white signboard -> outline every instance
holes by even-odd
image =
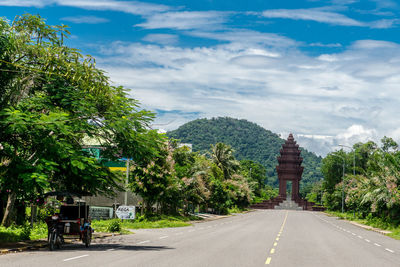
[[[118,218],[123,219],[135,219],[135,206],[119,206],[117,210],[116,209],[116,214]]]

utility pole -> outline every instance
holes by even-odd
[[[343,164],[342,179],[342,202],[341,200],[342,208],[342,213],[344,213],[344,183],[345,167],[345,158],[341,156],[334,154],[330,154],[333,156],[335,156],[341,158],[343,160]]]
[[[125,206],[127,206],[128,192],[127,193],[128,188],[129,172],[129,159],[127,159],[126,164],[126,173],[125,188],[124,203]]]
[[[353,174],[355,177],[355,151],[352,147],[345,145],[340,145],[340,144],[337,146],[343,147],[350,148],[353,154]]]

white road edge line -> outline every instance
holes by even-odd
[[[86,254],[85,255],[77,256],[72,258],[68,258],[63,260],[64,262],[67,261],[73,260],[85,257],[90,256]]]
[[[390,249],[386,248],[384,249],[392,253],[394,253],[394,251]]]
[[[135,244],[141,244],[148,243],[151,241],[149,240],[144,240],[146,241],[142,241]]]
[[[111,248],[113,249],[107,249],[107,251],[114,251],[116,249]]]

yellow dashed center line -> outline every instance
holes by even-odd
[[[275,247],[277,247],[278,243],[279,240],[282,233],[284,229],[285,224],[288,216],[288,211],[287,211],[283,222],[279,232],[277,235],[276,240],[276,242],[274,242],[273,247],[270,251],[270,255],[271,255],[275,253]],[[269,265],[271,263],[272,257],[268,257],[265,262],[266,265]]]

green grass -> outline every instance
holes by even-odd
[[[362,224],[381,229],[390,231],[392,232],[386,235],[399,240],[400,240],[400,226],[395,224],[389,223],[380,218],[375,217],[361,218],[356,215],[352,213],[348,212],[343,213],[334,211],[324,211],[329,215],[330,215],[338,217],[338,218],[356,222]]]
[[[4,226],[0,226],[0,243],[16,242],[30,240],[35,240],[40,239],[47,238],[47,227],[45,223],[37,223],[39,224],[34,224],[34,226],[31,230],[29,226],[25,227],[21,226],[13,226],[6,228]]]
[[[124,234],[129,234],[132,232],[127,229],[161,228],[174,227],[183,227],[191,225],[190,221],[196,220],[200,220],[201,218],[194,216],[176,216],[156,215],[148,217],[139,216],[135,221],[126,220],[121,223],[119,219],[109,220],[96,220],[92,221],[92,226],[96,232],[110,233],[111,231],[110,226],[113,222],[118,224],[120,223],[119,233]],[[0,243],[18,242],[28,240],[35,240],[47,238],[47,226],[45,222],[34,224],[33,228],[29,231],[30,227],[13,226],[6,228],[0,225]]]
[[[233,207],[228,209],[228,214],[237,213],[242,213],[247,211],[250,209],[244,208],[240,208],[236,206]]]
[[[128,229],[144,229],[158,228],[179,227],[183,227],[192,225],[189,221],[194,220],[199,220],[199,218],[195,216],[189,216],[187,217],[181,216],[154,215],[146,217],[142,216],[138,216],[136,220],[130,221],[132,220],[124,220],[121,224],[121,230],[118,232],[125,233],[130,233]],[[92,227],[98,232],[109,232],[109,226],[112,222],[116,220],[120,221],[118,218],[113,220],[97,220],[92,222]]]

